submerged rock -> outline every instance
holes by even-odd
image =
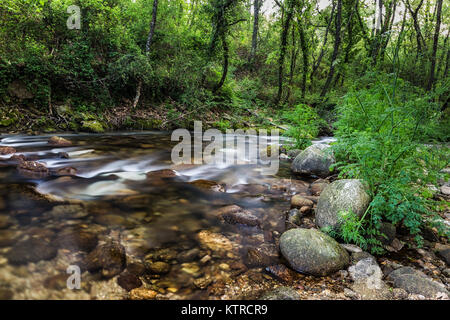
[[[281,280],[286,282],[290,282],[294,280],[297,274],[293,271],[284,265],[282,264],[277,264],[275,265],[267,266],[265,270],[277,278]]]
[[[20,161],[17,167],[19,171],[19,173],[28,178],[43,178],[49,175],[49,170],[45,165],[40,163],[36,161]]]
[[[225,186],[224,184],[220,184],[214,181],[199,179],[200,180],[195,180],[191,182],[188,183],[200,189],[218,192],[225,192]]]
[[[123,288],[128,291],[130,291],[136,288],[138,288],[142,286],[142,281],[135,275],[131,273],[125,272],[123,272],[117,279],[118,284]]]
[[[254,248],[249,249],[245,258],[245,264],[249,267],[264,267],[276,264],[279,259],[279,255],[277,247],[275,245],[267,244],[262,244],[261,246]]]
[[[0,229],[5,229],[9,227],[12,223],[12,220],[8,215],[0,214]]]
[[[147,269],[150,273],[155,274],[165,274],[169,272],[170,270],[170,266],[168,263],[160,261],[156,262],[155,262],[147,264]]]
[[[10,263],[14,265],[18,265],[25,264],[31,262],[37,262],[43,260],[49,260],[54,258],[57,254],[57,250],[50,239],[46,238],[31,237],[26,240],[21,241],[15,244],[7,254],[7,257]]]
[[[190,262],[197,259],[200,254],[200,250],[198,248],[194,248],[189,250],[180,252],[177,256],[177,261],[182,263],[186,262]]]
[[[314,202],[300,195],[294,195],[291,199],[291,207],[301,208],[302,207],[312,207]]]
[[[98,238],[96,234],[88,231],[81,228],[75,228],[67,228],[60,232],[57,237],[56,241],[59,247],[70,250],[75,251],[79,250],[88,252],[94,249],[98,242]]]
[[[156,291],[144,288],[136,288],[132,290],[131,290],[129,294],[129,298],[132,300],[151,300],[155,299],[158,293]]]
[[[57,219],[80,219],[86,217],[88,214],[87,210],[83,207],[83,206],[74,204],[72,205],[57,205],[53,207],[49,214],[53,217]]]
[[[226,237],[220,234],[212,232],[208,230],[202,230],[196,235],[201,245],[206,248],[218,253],[223,253],[225,254],[233,250],[233,245],[231,241]]]
[[[151,171],[146,173],[147,178],[169,178],[177,176],[176,172],[174,170],[168,169],[163,169],[161,170]]]
[[[300,300],[300,296],[298,292],[294,289],[289,287],[279,287],[266,293],[261,297],[261,300]]]
[[[323,144],[313,144],[298,154],[295,158],[291,166],[292,171],[296,173],[307,175],[311,175],[315,176],[324,177],[328,176],[330,172],[330,166],[335,163],[334,157],[329,145]]]
[[[64,138],[56,136],[52,136],[48,141],[48,142],[50,145],[61,146],[71,146],[72,144],[72,142]]]
[[[99,225],[114,226],[122,226],[127,224],[127,220],[123,217],[119,215],[113,214],[98,214],[100,215],[96,215],[94,219],[96,223],[101,224]]]
[[[89,253],[85,260],[85,266],[87,270],[91,272],[95,272],[99,271],[104,278],[110,278],[121,273],[125,269],[126,265],[126,259],[125,248],[121,245],[115,242],[111,242],[113,243],[109,243],[97,246],[93,251]]]
[[[0,248],[10,246],[14,244],[19,234],[17,231],[11,230],[0,230]]]
[[[0,146],[0,155],[5,155],[14,154],[16,151],[16,149],[12,147],[6,146]]]
[[[247,210],[241,210],[243,211],[239,211],[227,213],[222,215],[222,217],[227,223],[234,224],[241,224],[249,226],[258,226],[260,222],[258,218],[249,211]]]
[[[296,228],[283,233],[280,239],[280,248],[281,252],[293,269],[299,272],[319,276],[323,276],[345,268],[349,263],[350,258],[346,250],[341,247],[335,240],[322,232],[314,229],[306,229]]]
[[[241,224],[249,226],[258,226],[260,222],[258,218],[253,214],[249,211],[242,208],[236,205],[229,205],[212,211],[212,215],[217,217],[221,219],[230,224]]]
[[[326,187],[321,194],[317,204],[316,215],[316,223],[318,227],[338,227],[339,223],[339,213],[351,211],[359,217],[363,215],[370,202],[370,197],[367,193],[366,189],[360,180],[354,179],[344,179],[335,181]]]
[[[75,176],[77,173],[77,169],[72,167],[64,167],[62,168],[58,168],[54,173],[55,175],[60,176]]]

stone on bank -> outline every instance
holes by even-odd
[[[295,158],[292,163],[291,168],[293,172],[305,175],[314,176],[325,177],[329,175],[330,171],[330,166],[335,163],[335,159],[329,145],[323,144],[315,144],[310,146],[298,154]]]
[[[341,247],[333,238],[318,230],[314,229],[307,229],[297,228],[289,230],[282,234],[280,241],[280,250],[285,259],[287,260],[293,269],[299,272],[316,276],[324,276],[345,268],[349,264],[350,258],[346,250]]]
[[[326,187],[322,192],[317,203],[316,216],[316,225],[321,228],[326,227],[337,227],[339,224],[339,213],[351,211],[359,217],[362,217],[368,206],[371,200],[366,188],[363,184],[361,180],[355,179],[345,179],[335,181]]]

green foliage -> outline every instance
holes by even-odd
[[[345,96],[342,102],[337,106],[338,116],[336,135],[338,140],[334,149],[338,161],[335,166],[340,170],[339,177],[360,178],[368,183],[372,200],[364,220],[360,221],[357,229],[360,235],[349,233],[350,227],[343,230],[356,242],[371,246],[373,251],[381,249],[375,240],[382,220],[389,221],[396,225],[404,225],[420,244],[420,231],[435,214],[430,209],[431,204],[427,197],[420,196],[427,190],[427,184],[435,184],[439,175],[439,170],[448,165],[449,151],[447,147],[432,146],[424,143],[440,137],[441,132],[436,129],[442,115],[438,107],[428,95],[394,76],[383,76],[369,72],[366,78]],[[349,219],[349,227],[355,220]]]
[[[290,124],[289,128],[284,134],[293,138],[295,142],[294,148],[303,149],[311,144],[311,139],[316,138],[319,132],[319,128],[323,120],[319,118],[318,114],[314,109],[309,106],[305,104],[299,104],[292,110],[286,110],[282,112],[281,118],[286,123]]]

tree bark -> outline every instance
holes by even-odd
[[[327,43],[328,35],[331,24],[333,19],[335,8],[335,1],[333,1],[331,13],[330,18],[327,25],[321,50],[317,60],[314,64],[313,62],[313,67],[312,71],[310,75],[310,80],[312,81],[314,75],[320,65],[320,64],[325,52],[325,47]]]
[[[431,61],[430,74],[427,89],[431,90],[433,86],[435,74],[436,56],[439,37],[440,27],[441,22],[442,0],[437,0],[436,7],[437,5],[436,24],[434,38],[433,45],[433,49],[431,57]]]
[[[228,45],[226,41],[226,36],[224,32],[221,34],[221,38],[223,49],[223,70],[221,78],[219,82],[215,87],[212,92],[217,92],[223,85],[226,79],[228,70],[229,58],[229,50]]]
[[[334,75],[335,69],[335,63],[337,59],[339,51],[339,49],[341,41],[340,32],[341,34],[341,26],[342,4],[342,0],[337,0],[337,9],[335,23],[335,39],[333,52],[332,56],[330,69],[327,78],[326,82],[323,88],[320,97],[324,97],[328,91]]]
[[[423,53],[423,47],[426,51],[426,45],[421,32],[420,26],[418,20],[418,13],[423,3],[423,0],[421,0],[418,6],[415,10],[413,10],[410,4],[409,0],[406,0],[406,5],[411,14],[413,21],[414,28],[416,32],[417,45],[418,47],[417,52],[417,56],[422,53]]]
[[[305,97],[306,89],[306,82],[309,62],[308,61],[308,50],[306,42],[306,38],[303,26],[300,21],[299,23],[300,40],[300,44],[302,51],[303,63],[302,82],[301,86],[302,94],[302,99],[306,98]]]
[[[278,79],[278,92],[275,101],[276,106],[280,101],[282,96],[283,84],[283,79],[284,63],[286,51],[288,33],[293,13],[293,6],[294,0],[289,0],[287,12],[286,16],[286,20],[284,21],[282,33],[281,37],[280,50],[280,54],[278,64],[279,62]]]
[[[250,54],[249,59],[249,64],[253,64],[254,58],[256,54],[258,40],[259,20],[259,13],[261,5],[263,0],[254,0],[254,5],[253,3],[254,9],[254,20],[253,25],[252,42]]]

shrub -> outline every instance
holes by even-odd
[[[405,227],[420,245],[421,241],[420,230],[437,215],[431,211],[432,201],[423,196],[428,192],[427,184],[435,184],[442,168],[448,165],[449,149],[444,146],[424,144],[440,134],[435,125],[440,119],[441,114],[438,106],[431,101],[430,96],[410,86],[401,80],[391,76],[382,77],[376,74],[369,74],[377,79],[358,88],[354,87],[337,107],[338,120],[335,124],[337,141],[334,148],[340,177],[359,178],[368,183],[372,200],[363,218],[357,221],[351,214],[343,216],[343,226],[340,232],[340,237],[346,237],[364,248],[369,248],[374,252],[382,251],[381,244],[377,239],[379,234],[380,224],[383,220]],[[441,226],[440,231],[448,235],[448,230]]]
[[[323,120],[319,118],[317,112],[312,108],[305,104],[298,104],[295,109],[282,112],[281,118],[290,125],[288,130],[284,134],[293,138],[295,142],[294,148],[304,149],[311,144],[311,139],[315,138],[318,134],[320,125]]]

